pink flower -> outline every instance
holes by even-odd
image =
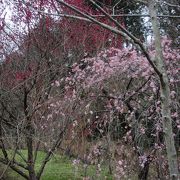
[[[56,80],[54,84],[55,84],[55,86],[59,87],[60,86],[60,82]]]

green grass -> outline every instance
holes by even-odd
[[[85,174],[83,166],[83,164],[81,164],[75,167],[74,166],[72,163],[72,159],[66,158],[68,157],[58,155],[54,155],[50,161],[47,164],[41,177],[42,180],[82,180]],[[38,171],[45,156],[45,153],[39,150],[35,166],[36,173]],[[103,166],[102,171],[100,177],[98,177],[98,180],[103,180],[105,179],[110,180],[114,179],[108,174],[108,170],[107,167]],[[9,169],[8,169],[7,173],[10,180],[22,180],[24,179],[15,172]],[[87,171],[87,176],[94,177],[94,179],[97,179],[96,174],[96,170],[95,166],[91,165],[92,166],[88,166]],[[19,162],[23,163],[23,160],[18,156],[20,155],[16,155],[15,159]],[[27,156],[27,152],[26,150],[22,150],[21,152],[25,157]],[[10,157],[12,153],[12,151],[8,151],[9,155]]]

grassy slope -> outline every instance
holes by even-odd
[[[83,179],[84,173],[83,167],[82,165],[76,166],[76,171],[75,168],[72,164],[72,160],[69,159],[63,156],[63,157],[59,155],[56,155],[52,157],[52,158],[47,164],[43,174],[41,178],[43,180],[78,180]],[[38,154],[35,166],[36,170],[37,171],[41,165],[41,163],[45,155],[43,152],[38,152]],[[22,180],[24,179],[14,172],[10,170],[8,170],[8,177],[9,175],[10,179],[18,180]],[[89,166],[87,170],[87,176],[94,177],[94,179],[97,179],[95,176],[95,171],[96,173],[95,166]],[[106,179],[110,180],[112,179],[109,175],[108,177],[108,172],[107,168],[103,168],[101,175],[98,179],[102,179],[102,180]],[[16,159],[19,161],[23,162],[19,156],[17,155],[16,154]],[[25,157],[27,155],[27,151],[23,150],[22,152]],[[11,154],[10,150],[9,153]]]

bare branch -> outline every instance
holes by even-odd
[[[56,0],[57,2],[67,7],[72,10],[76,13],[79,14],[84,17],[88,19],[92,22],[99,25],[104,28],[109,30],[114,33],[118,35],[120,35],[124,37],[129,40],[131,40],[126,34],[119,30],[113,27],[101,22],[96,19],[85,13],[84,13],[73,6],[68,4],[61,0]]]
[[[19,174],[26,179],[29,179],[27,175],[13,164],[12,162],[8,163],[10,162],[2,158],[0,158],[0,162],[6,165],[10,164],[9,165],[9,167]]]
[[[121,14],[113,15],[113,14],[109,16],[116,18],[114,17],[151,17],[147,14]],[[170,18],[180,18],[180,16],[176,15],[159,15],[156,17],[163,18],[167,18],[165,17]],[[105,15],[90,15],[93,17],[105,17]]]
[[[180,8],[180,6],[178,4],[174,4],[160,0],[158,2],[158,3],[167,5],[173,7]]]

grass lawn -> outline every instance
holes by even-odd
[[[75,167],[72,163],[72,159],[66,158],[68,157],[58,155],[54,155],[51,160],[47,163],[46,167],[45,167],[43,175],[41,177],[42,180],[81,180],[85,176],[85,172],[83,166],[83,164],[81,164]],[[96,177],[96,170],[95,166],[91,165],[92,166],[88,166],[87,171],[87,176],[94,177],[93,179],[103,180],[107,179],[108,180],[112,180],[113,178],[108,174],[108,170],[107,167],[103,167],[102,170],[100,177]],[[39,151],[35,165],[36,172],[39,169],[46,153]],[[7,173],[10,180],[22,180],[25,178],[23,178],[13,171],[9,169],[8,169]],[[22,164],[23,162],[19,156],[20,155],[16,155],[16,160],[21,162]],[[27,156],[27,151],[25,150],[23,150],[21,151],[24,156]],[[10,155],[11,153],[12,155],[12,151],[8,151]]]

